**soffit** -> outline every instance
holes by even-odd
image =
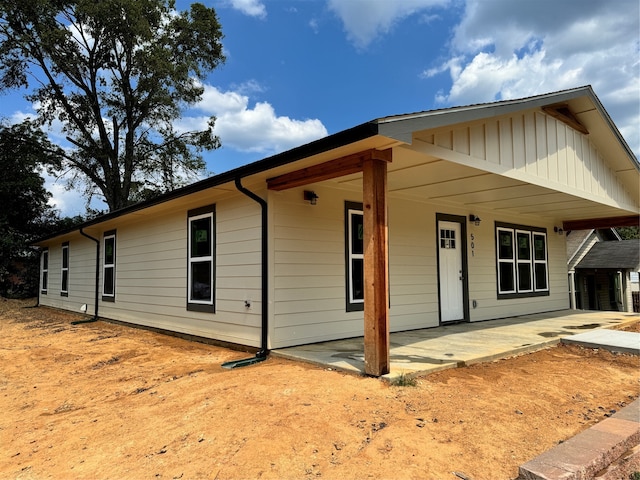
[[[419,202],[445,204],[466,207],[471,214],[482,210],[490,211],[507,216],[543,216],[551,218],[555,222],[588,218],[603,218],[624,215],[624,211],[618,208],[544,187],[534,185],[511,178],[437,158],[428,156],[403,148],[394,149],[393,161],[388,164],[388,177],[387,184],[389,195],[411,199]],[[362,173],[357,173],[329,181],[337,186],[347,186],[353,188],[362,188]]]

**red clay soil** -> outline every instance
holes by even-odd
[[[221,362],[248,357],[243,353],[105,322],[71,326],[78,316],[46,308],[24,308],[35,303],[0,300],[0,412],[0,478],[7,479],[387,479],[511,479],[517,476],[518,466],[624,407],[640,394],[639,357],[612,354],[604,351],[563,346],[499,361],[440,372],[419,378],[416,386],[391,386],[377,379],[361,377],[276,358],[246,368],[223,370]]]

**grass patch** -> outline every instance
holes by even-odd
[[[392,383],[393,386],[402,387],[416,387],[418,383],[416,378],[405,373],[401,373],[398,378],[395,379]]]

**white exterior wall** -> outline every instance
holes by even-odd
[[[483,220],[479,226],[468,225],[467,229],[469,281],[470,321],[494,319],[526,314],[545,312],[570,308],[566,260],[565,236],[554,233],[554,225],[541,218],[531,217],[512,217],[487,211],[473,211]],[[549,295],[506,299],[497,299],[496,235],[495,226],[496,221],[516,224],[531,227],[546,228],[548,256]],[[473,242],[475,248],[471,248],[471,234],[474,238]],[[476,309],[472,306],[474,299],[477,304]]]
[[[83,304],[87,304],[87,313],[94,313],[95,297],[93,286],[95,282],[95,265],[96,243],[76,233],[59,239],[49,245],[48,286],[46,294],[39,293],[39,304],[74,311],[80,313],[80,308]],[[62,242],[69,242],[69,265],[68,296],[61,296]],[[42,287],[42,273],[40,273],[40,287]]]
[[[303,188],[270,193],[273,286],[272,290],[273,306],[271,335],[273,348],[363,335],[363,311],[346,312],[344,207],[345,201],[361,202],[361,192],[316,185],[305,187],[316,192],[320,198],[314,207],[303,201]],[[475,211],[482,219],[481,226],[467,225],[470,320],[475,321],[569,308],[569,298],[564,237],[554,233],[552,224],[539,218],[513,218],[488,212]],[[467,207],[440,206],[391,196],[389,203],[390,328],[391,332],[439,326],[437,272],[436,213],[469,216]],[[551,295],[511,299],[497,299],[495,221],[547,228],[549,285]],[[475,309],[471,305],[474,299],[478,305]]]
[[[117,225],[107,223],[98,230],[94,228],[85,231],[102,242],[104,232],[116,228],[116,259],[115,302],[102,301],[102,261],[101,257],[99,317],[256,347],[260,346],[261,306],[260,221],[260,206],[240,193],[216,202],[202,195],[200,201],[183,202],[163,211],[156,212],[152,209],[119,220]],[[216,203],[215,313],[187,312],[187,210],[209,205]],[[95,243],[82,237],[78,241],[74,237],[70,242],[70,282],[68,298],[59,296],[61,252],[59,244],[49,246],[49,293],[41,296],[41,304],[78,311],[82,303],[89,303],[88,314],[93,314],[95,274]],[[252,306],[245,307],[245,300]]]

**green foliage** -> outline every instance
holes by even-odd
[[[61,151],[49,143],[42,132],[29,121],[21,124],[10,126],[0,125],[0,169],[2,176],[0,183],[0,276],[0,296],[27,296],[35,294],[38,272],[38,253],[29,247],[29,243],[42,233],[43,225],[50,223],[56,216],[47,203],[50,195],[44,188],[44,182],[39,172],[44,161],[53,166],[61,162]]]
[[[206,128],[200,131],[184,131],[175,127],[182,109],[200,100],[204,91],[201,81],[224,60],[221,41],[223,35],[214,9],[193,2],[189,11],[175,12],[173,0],[0,0],[0,88],[33,88],[27,96],[37,108],[38,120],[44,126],[60,120],[67,140],[73,147],[66,150],[61,164],[52,165],[57,173],[72,172],[71,186],[83,186],[88,199],[95,195],[103,197],[111,211],[131,203],[136,192],[151,190],[167,191],[185,184],[204,170],[202,151],[218,148],[220,141],[213,133],[215,118],[211,117]]]
[[[418,383],[416,378],[403,372],[392,382],[392,386],[405,387],[416,387]]]
[[[640,239],[640,232],[638,227],[617,227],[616,230],[620,236],[623,240]]]

